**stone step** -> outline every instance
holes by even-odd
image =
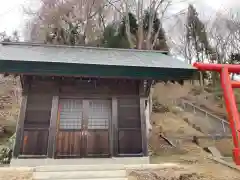
[[[87,179],[82,179],[76,178],[78,179],[63,179],[66,180],[128,180],[128,178],[96,178],[92,179],[86,178]],[[51,180],[60,180],[58,179],[48,179]]]
[[[123,164],[107,164],[105,165],[68,165],[50,166],[39,166],[34,168],[34,172],[55,172],[72,171],[94,171],[111,170],[125,170],[125,165]]]
[[[104,165],[111,164],[123,164],[127,165],[132,164],[149,164],[149,157],[117,157],[112,158],[86,158],[66,159],[50,159],[52,158],[46,159],[30,159],[32,160],[26,159],[17,159],[13,158],[11,161],[11,162],[10,166],[15,167],[21,167],[25,166],[29,167],[44,166],[50,166],[69,165],[101,165],[106,164]]]
[[[81,171],[92,171],[113,170],[111,171],[116,170],[137,169],[148,169],[148,168],[152,169],[168,167],[168,166],[172,167],[174,166],[178,166],[178,164],[169,163],[166,163],[162,164],[131,164],[127,165],[123,164],[107,164],[101,165],[97,164],[93,165],[66,165],[42,166],[38,166],[34,168],[33,169],[34,172],[62,172]]]
[[[79,171],[63,172],[65,171],[59,172],[34,172],[33,175],[33,179],[38,180],[47,180],[60,179],[58,180],[65,179],[63,180],[70,179],[84,179],[108,178],[125,178],[126,176],[126,170],[110,170],[96,171],[92,171],[88,170],[90,171]]]

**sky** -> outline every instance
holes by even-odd
[[[17,30],[21,32],[24,27],[27,17],[24,13],[23,7],[33,7],[34,5],[32,2],[35,0],[0,0],[0,1],[4,1],[4,5],[0,5],[0,32],[5,31],[9,34],[10,34],[15,30]],[[187,8],[188,3],[192,3],[196,5],[197,9],[200,9],[202,13],[203,13],[207,16],[208,16],[213,12],[219,10],[224,10],[225,8],[229,8],[233,7],[240,10],[240,1],[236,0],[184,0],[172,0],[178,2],[171,9],[173,13]]]

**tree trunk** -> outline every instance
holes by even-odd
[[[139,24],[137,35],[137,49],[142,49],[144,39],[143,34],[143,0],[140,1],[140,0],[138,2],[137,12],[137,16]]]

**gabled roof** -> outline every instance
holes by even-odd
[[[22,43],[3,43],[0,46],[0,72],[17,73],[47,73],[59,75],[78,75],[101,76],[117,76],[147,78],[160,78],[160,74],[165,73],[169,70],[179,72],[187,71],[189,75],[184,75],[183,79],[188,78],[195,71],[195,67],[157,51],[152,51],[128,49],[114,49],[108,48],[86,47],[75,46],[53,45]],[[92,70],[85,71],[89,68],[93,68],[95,72],[89,72]],[[135,71],[135,77],[133,72],[126,73],[129,71]],[[116,73],[109,73],[114,70]],[[16,67],[15,69],[11,68],[10,63],[12,67]],[[152,75],[159,72],[159,74]],[[68,68],[72,68],[72,71]],[[7,69],[7,65],[9,65]]]

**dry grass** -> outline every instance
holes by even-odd
[[[153,124],[153,128],[150,137],[150,143],[153,153],[159,155],[170,156],[175,154],[177,155],[181,155],[186,154],[189,156],[199,156],[203,157],[207,154],[204,150],[193,143],[191,141],[187,142],[184,141],[177,144],[177,148],[172,148],[162,139],[161,139],[159,135],[162,134],[167,137],[188,137],[199,136],[203,135],[202,133],[198,131],[193,128],[187,123],[176,115],[170,112],[165,114],[159,113],[152,114],[152,115],[151,119]]]
[[[162,114],[160,113],[153,113],[151,117],[152,124],[154,125],[154,129],[155,128],[161,127],[163,132],[166,134],[164,135],[175,136],[196,136],[203,135],[202,133],[198,131],[193,128],[186,122],[180,117],[170,112]]]
[[[226,117],[226,111],[224,106],[219,106],[220,103],[224,103],[216,98],[215,90],[214,92],[206,92],[196,93],[193,89],[197,90],[199,88],[193,87],[190,83],[185,83],[185,85],[181,86],[177,84],[166,84],[168,85],[160,84],[156,84],[154,92],[154,97],[161,103],[165,104],[170,105],[170,101],[182,97],[188,98],[192,102],[213,113],[221,117]],[[164,130],[166,134],[181,136],[186,135],[186,136],[190,135],[204,135],[198,132],[193,128],[188,127],[188,123],[191,127],[198,118],[199,122],[202,122],[200,129],[204,132],[205,126],[207,130],[211,125],[205,121],[201,121],[201,117],[197,117],[191,113],[185,112],[175,112],[175,109],[171,108],[170,107],[171,111],[177,116],[171,114],[167,114],[168,118],[165,120],[161,117],[165,115],[154,114],[152,117],[153,122],[157,120],[160,121],[156,124],[156,128],[161,127],[162,130],[164,124]],[[204,145],[204,146],[208,144],[212,146],[216,146],[223,156],[232,156],[233,143],[231,139],[222,139],[222,140],[200,143]],[[235,92],[238,100],[238,97],[239,92]],[[184,123],[182,119],[185,121]]]
[[[191,91],[192,87],[187,81],[184,85],[185,86],[182,86],[178,84],[171,84],[171,83],[164,85],[166,84],[160,83],[156,84],[154,88],[153,97],[155,100],[156,98],[158,102],[162,104],[167,104],[171,103],[171,100],[177,99],[181,97],[186,97],[190,91]]]
[[[175,148],[169,148],[169,145],[162,139],[161,139],[159,135],[162,134],[167,137],[188,137],[199,136],[204,135],[192,127],[184,120],[180,114],[175,111],[174,112],[160,113],[153,113],[151,116],[151,123],[153,128],[150,137],[150,144],[151,148],[154,153],[152,154],[168,156],[175,155],[190,155],[188,156],[194,155],[199,156],[200,154],[203,158],[206,154],[206,152],[195,144],[190,142],[179,143],[182,145]],[[166,84],[168,85],[160,84],[156,84],[154,91],[154,96],[158,101],[158,102],[166,105],[167,103],[169,107],[172,107],[168,104],[170,97],[173,100],[187,95],[191,89],[190,85],[186,84],[186,86],[181,86],[177,84]]]

